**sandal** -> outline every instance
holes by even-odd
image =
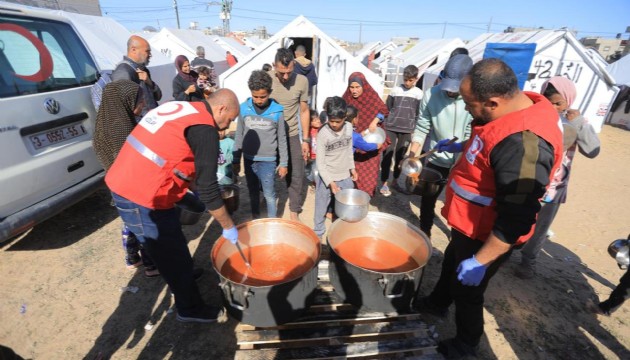
[[[391,192],[388,186],[387,185],[383,185],[380,190],[380,192],[383,196],[388,197],[391,195]]]
[[[160,273],[156,266],[152,266],[150,267],[146,267],[144,273],[145,277],[150,278],[156,277],[160,275]]]

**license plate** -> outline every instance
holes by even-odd
[[[38,150],[48,146],[66,141],[77,137],[86,134],[87,132],[82,124],[77,123],[41,132],[30,136],[28,136],[34,148]]]

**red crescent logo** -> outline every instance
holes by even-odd
[[[5,23],[6,24],[0,24],[0,30],[11,31],[16,33],[27,39],[37,50],[40,56],[40,70],[32,75],[22,75],[15,73],[16,77],[32,82],[39,82],[44,81],[52,75],[53,65],[51,54],[43,43],[27,29],[18,25]]]
[[[173,104],[176,105],[175,110],[168,112],[162,112],[158,111],[157,115],[161,116],[165,116],[174,114],[182,110],[183,109],[183,105],[181,104]]]

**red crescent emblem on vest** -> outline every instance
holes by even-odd
[[[22,75],[15,73],[15,76],[24,80],[32,82],[39,82],[44,81],[52,75],[53,65],[51,54],[43,43],[27,29],[19,25],[4,23],[6,24],[0,24],[0,30],[15,32],[25,38],[35,47],[39,54],[40,58],[40,70],[32,75]]]
[[[183,105],[181,104],[173,104],[176,106],[175,109],[175,110],[168,112],[162,112],[158,111],[157,115],[160,116],[165,116],[174,114],[182,110],[183,109]]]

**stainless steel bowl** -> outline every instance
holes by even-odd
[[[403,176],[418,175],[422,171],[423,165],[422,160],[417,157],[409,157],[404,159],[401,163],[401,172]]]
[[[356,222],[362,220],[367,215],[370,201],[370,197],[366,192],[356,189],[343,189],[335,194],[335,214],[341,219],[347,222]]]
[[[305,171],[305,175],[307,179],[310,182],[315,182],[319,174],[316,163],[316,159],[306,164]]]
[[[231,184],[229,185],[220,185],[220,189],[221,195],[225,205],[227,211],[231,214],[237,210],[239,206],[240,192],[239,185]]]
[[[615,259],[620,266],[624,267],[628,267],[630,264],[630,240],[626,239],[620,239],[612,242],[608,247],[608,251],[611,256]]]
[[[386,139],[386,135],[385,131],[381,128],[379,127],[378,126],[374,132],[370,132],[369,130],[365,130],[362,135],[363,138],[366,142],[371,143],[380,144],[384,143]]]

